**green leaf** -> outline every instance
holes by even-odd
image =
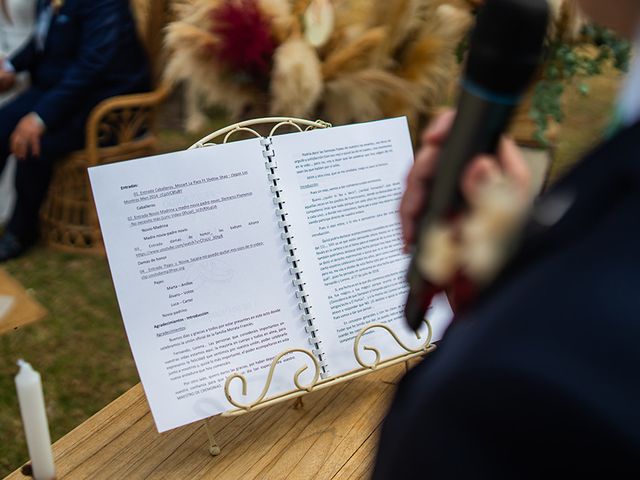
[[[588,95],[589,91],[589,87],[587,83],[581,82],[578,86],[578,91],[584,96]]]

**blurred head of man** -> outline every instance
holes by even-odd
[[[633,38],[636,32],[639,27],[638,23],[640,19],[640,0],[577,0],[577,2],[588,16],[598,23],[616,30],[620,34],[629,38]]]

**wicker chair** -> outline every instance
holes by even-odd
[[[167,2],[156,0],[133,0],[132,5],[137,21],[140,34],[147,51],[153,74],[155,90],[145,93],[117,96],[104,100],[92,110],[86,125],[86,142],[84,150],[74,152],[56,162],[50,187],[40,213],[42,238],[46,244],[56,249],[75,252],[104,253],[104,247],[88,178],[87,167],[149,155],[154,152],[157,138],[157,111],[159,106],[168,96],[169,88],[159,80],[162,33],[167,13]]]

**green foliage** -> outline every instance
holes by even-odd
[[[603,74],[603,69],[610,64],[617,70],[624,72],[628,70],[631,53],[631,44],[626,40],[622,39],[609,29],[591,23],[584,26],[577,41],[569,43],[559,39],[548,39],[544,56],[544,61],[540,76],[534,87],[529,115],[534,120],[536,127],[533,138],[542,145],[548,145],[546,134],[550,121],[561,123],[564,119],[561,99],[567,86],[574,84],[579,94],[588,95],[589,87],[583,79]],[[455,53],[458,62],[462,63],[469,46],[469,31],[457,46]]]
[[[545,133],[552,119],[559,123],[563,121],[564,117],[561,104],[561,98],[566,86],[575,83],[579,93],[586,96],[589,91],[588,85],[581,81],[586,78],[602,74],[604,68],[610,61],[617,70],[627,72],[631,53],[631,47],[628,41],[619,38],[612,31],[593,24],[588,24],[582,29],[580,41],[571,44],[558,40],[550,40],[547,46],[544,65],[541,77],[534,87],[530,115],[536,125],[535,139],[542,144],[548,143]]]

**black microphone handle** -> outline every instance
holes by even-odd
[[[423,253],[421,247],[421,240],[431,225],[464,208],[464,202],[460,189],[460,180],[467,165],[479,154],[495,154],[500,137],[507,127],[512,115],[516,102],[510,98],[501,98],[487,99],[488,95],[480,95],[463,88],[458,103],[459,107],[453,124],[439,156],[433,180],[429,186],[428,199],[425,209],[418,221],[418,232],[415,250],[410,263],[407,278],[409,285],[409,294],[405,308],[405,315],[410,326],[415,330],[419,329],[429,305],[424,303],[430,298],[424,294],[429,285],[417,267],[418,260]]]

